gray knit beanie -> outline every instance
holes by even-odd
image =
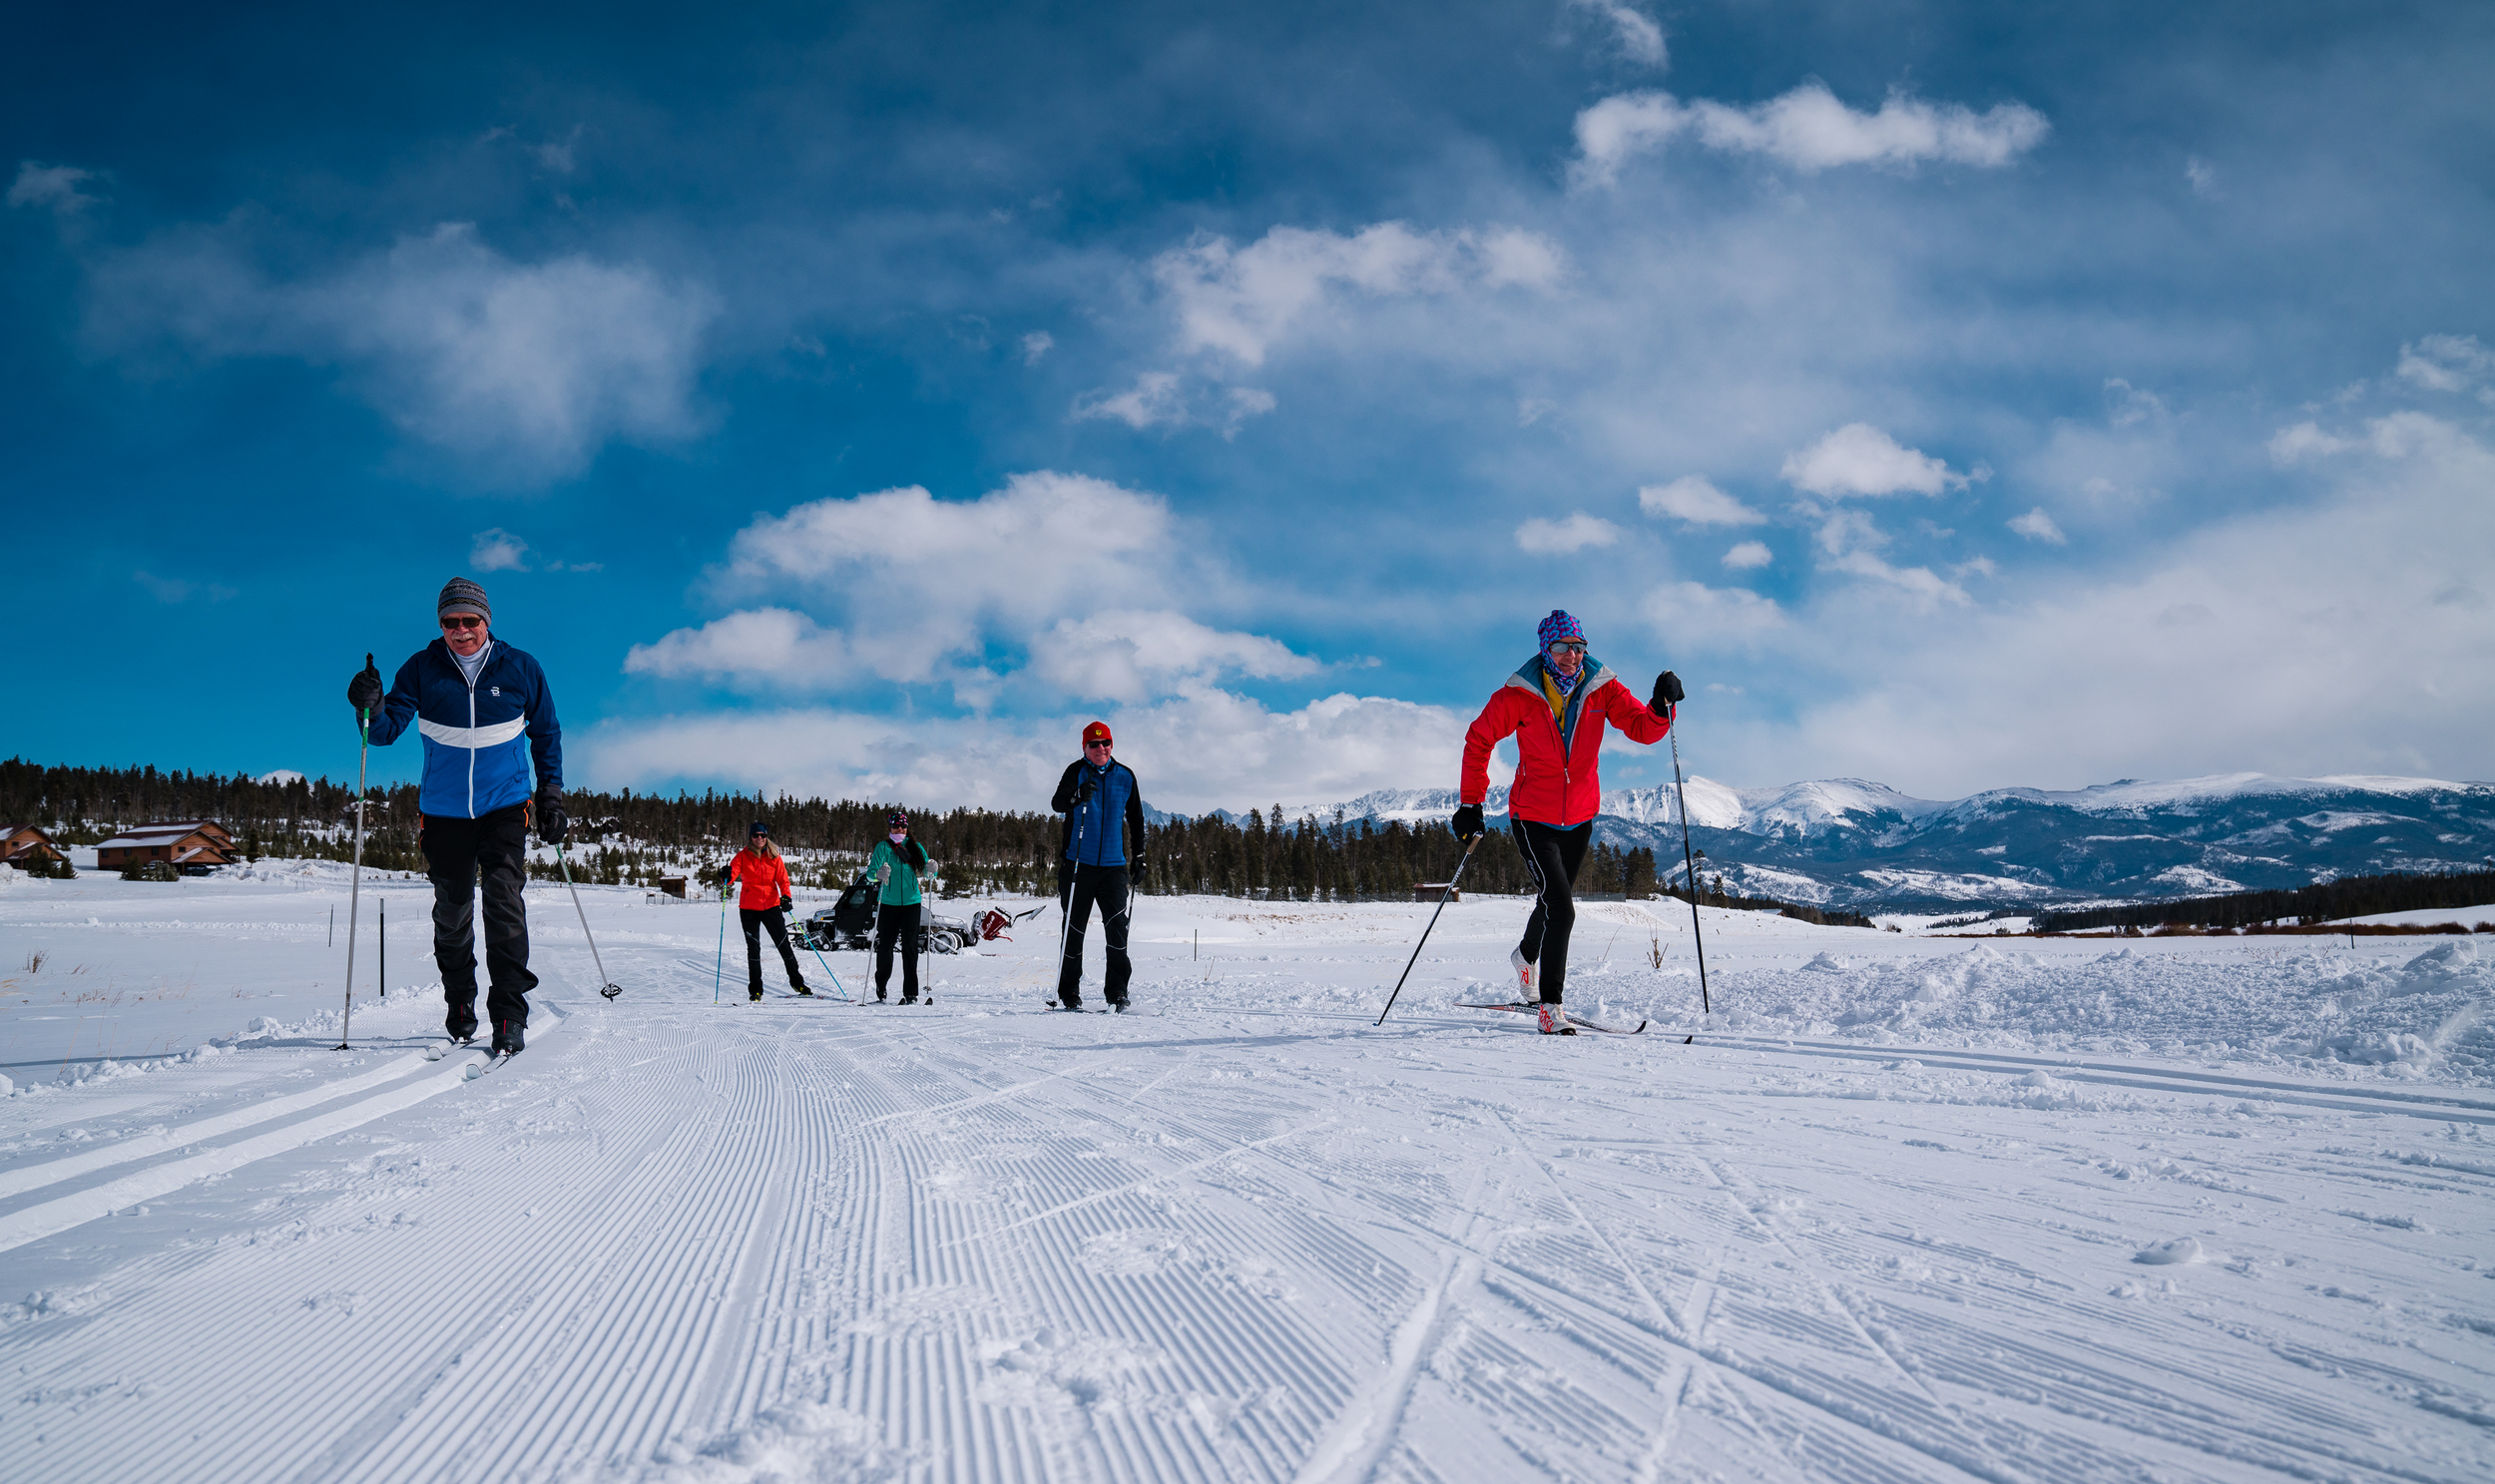
[[[486,620],[489,628],[492,622],[490,606],[485,592],[479,584],[464,578],[454,577],[446,583],[437,600],[437,617],[457,613],[473,614]]]

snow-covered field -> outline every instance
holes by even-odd
[[[388,882],[390,995],[375,1001],[368,917],[350,1052],[339,1052],[344,881],[323,866],[250,880],[15,882],[0,890],[0,1453],[11,1479],[2484,1479],[2495,1475],[2495,947],[2483,939],[1948,940],[1709,913],[1714,1020],[1702,1028],[1686,908],[1606,903],[1582,908],[1572,1004],[1647,1034],[1543,1040],[1521,1018],[1454,1007],[1496,995],[1524,903],[1484,898],[1449,908],[1386,1026],[1370,1025],[1429,908],[1143,900],[1135,1016],[1044,1014],[1057,940],[1045,914],[981,956],[931,960],[933,1008],[712,1001],[718,910],[584,889],[619,1001],[606,1004],[562,889],[530,891],[541,990],[527,1054],[480,1081],[420,1053],[439,1025],[419,881]],[[862,955],[830,960],[855,993]]]

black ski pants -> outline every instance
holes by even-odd
[[[528,1024],[526,995],[539,981],[528,968],[529,946],[524,905],[527,805],[516,804],[475,819],[424,815],[418,836],[434,889],[434,951],[447,999],[446,1030],[458,1037],[476,1030],[475,898],[481,876],[484,901],[484,939],[490,983],[488,1014],[492,1024]]]
[[[797,959],[790,943],[784,913],[776,906],[763,909],[750,909],[740,906],[739,916],[748,951],[749,994],[758,994],[762,986],[761,938],[765,932],[776,947],[786,970],[790,988],[802,988],[803,983]]]
[[[1127,1003],[1132,967],[1128,952],[1131,901],[1128,868],[1122,865],[1077,864],[1064,890],[1065,926],[1058,991],[1060,1002],[1070,1008],[1079,1006],[1083,951],[1089,919],[1096,903],[1102,916],[1106,943],[1105,999],[1114,1006]]]
[[[1528,919],[1518,950],[1527,962],[1539,965],[1538,981],[1541,1001],[1553,1005],[1562,1003],[1569,942],[1574,922],[1573,883],[1591,843],[1593,820],[1570,829],[1511,817],[1511,832],[1536,885],[1536,904]]]
[[[904,1000],[915,999],[920,993],[918,966],[923,903],[897,904],[879,904],[874,937],[875,988],[877,999],[884,999],[891,975],[896,942],[901,956]]]

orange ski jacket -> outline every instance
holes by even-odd
[[[1509,817],[1571,828],[1593,818],[1601,808],[1599,758],[1605,720],[1636,742],[1651,744],[1667,736],[1670,722],[1636,699],[1616,674],[1588,655],[1578,684],[1558,707],[1538,655],[1516,671],[1489,701],[1466,734],[1459,787],[1462,803],[1481,804],[1488,790],[1487,760],[1497,743],[1511,736],[1517,738],[1519,764],[1508,795]]]
[[[730,873],[741,885],[739,904],[741,909],[765,910],[778,907],[783,898],[793,896],[784,857],[762,857],[748,848],[738,852],[730,865]]]

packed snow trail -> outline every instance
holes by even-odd
[[[1048,1015],[1054,936],[930,964],[934,1009],[778,1000],[714,1006],[696,922],[584,890],[624,1001],[599,1002],[585,952],[547,925],[537,955],[562,1024],[499,1072],[3,1251],[1,1453],[28,1479],[755,1480],[2246,1479],[2475,1480],[2495,1472],[2495,1173],[2482,1082],[2432,1082],[2412,1062],[2287,1064],[2287,1010],[2236,1059],[2176,1058],[1994,1028],[1903,1044],[1896,1000],[1932,977],[2043,1005],[2056,973],[2075,1002],[2146,975],[2204,988],[2234,1025],[2277,965],[2207,957],[2104,965],[2102,944],[2021,964],[1988,948],[1808,928],[1728,946],[1727,974],[1754,1006],[1833,995],[1852,1008],[1682,1045],[1677,1036],[1553,1038],[1455,1005],[1497,983],[1522,902],[1452,907],[1392,1022],[1368,1026],[1424,907],[1316,908],[1153,899],[1136,945],[1138,1016]],[[203,1059],[43,1084],[1,1104],[0,1218],[197,1158],[398,1089],[439,1002],[415,993],[357,1010],[360,1060],[279,1027]],[[2392,987],[2385,1016],[2477,992],[2467,964],[2307,967],[2319,1046],[2361,974]],[[1584,1004],[1691,1026],[1685,978],[1588,963]],[[1824,945],[1871,945],[1895,960],[1841,971],[1809,967]],[[1222,961],[1190,961],[1190,936],[1211,927]]]

